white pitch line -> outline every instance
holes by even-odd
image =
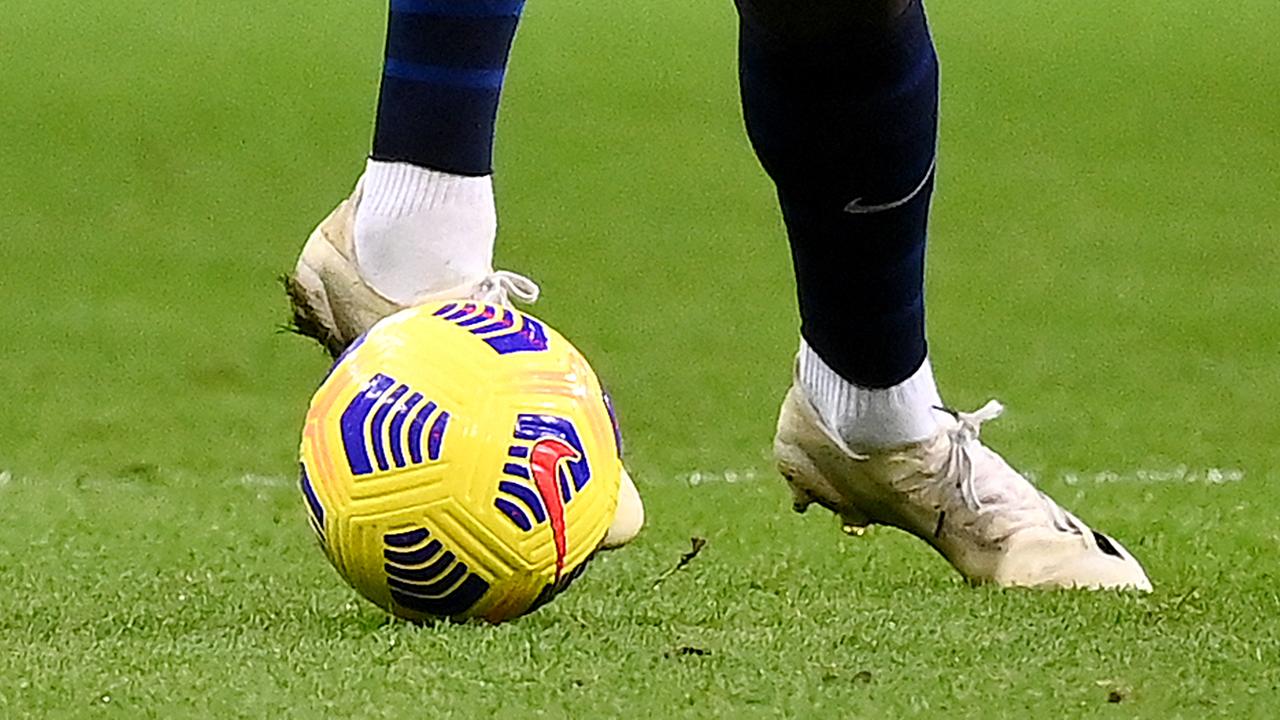
[[[1170,468],[1156,469],[1143,468],[1127,471],[1104,470],[1091,472],[1085,471],[1069,471],[1057,473],[1056,477],[1066,485],[1073,486],[1083,483],[1100,484],[1184,484],[1212,486],[1239,483],[1245,480],[1246,473],[1243,469],[1210,467],[1206,468],[1194,468],[1184,465],[1178,465]]]
[[[1039,483],[1047,479],[1071,486],[1117,484],[1174,485],[1182,484],[1191,485],[1217,486],[1241,483],[1249,476],[1245,470],[1237,468],[1209,467],[1197,468],[1181,464],[1163,468],[1140,468],[1124,470],[1087,470],[1069,469],[1050,471],[1027,471],[1023,474],[1034,483]],[[676,474],[675,479],[680,484],[695,486],[723,483],[733,484],[773,478],[776,474],[755,468],[718,470],[695,470]],[[644,483],[644,474],[637,474],[638,479]]]
[[[1206,467],[1197,468],[1182,464],[1161,468],[1141,468],[1126,470],[1087,470],[1025,471],[1024,476],[1037,485],[1047,479],[1069,486],[1121,484],[1150,485],[1189,485],[1220,486],[1242,483],[1248,476],[1245,470],[1237,468]],[[706,485],[750,483],[762,480],[771,481],[778,477],[774,472],[754,467],[732,469],[684,471],[669,477],[677,484],[695,487]],[[238,482],[245,487],[276,488],[292,486],[295,481],[284,477],[249,473],[239,477]],[[671,481],[655,480],[643,473],[636,474],[642,486],[646,484],[665,485]],[[0,474],[0,489],[12,480],[12,474],[3,470]]]
[[[679,474],[676,477],[679,482],[693,486],[707,484],[722,483],[733,484],[743,482],[752,482],[762,477],[757,468],[745,468],[743,469],[727,469],[715,471],[697,470]]]
[[[290,484],[290,481],[280,476],[262,475],[249,473],[244,475],[239,478],[239,484],[250,487],[283,487]]]

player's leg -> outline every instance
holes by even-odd
[[[902,0],[741,0],[741,84],[748,131],[756,151],[775,183],[792,245],[802,323],[801,374],[812,389],[826,419],[857,443],[892,444],[927,438],[936,426],[931,408],[940,403],[926,358],[923,291],[925,240],[936,153],[937,119],[937,62],[920,3]]]
[[[363,179],[363,197],[355,219],[355,250],[363,277],[382,295],[407,305],[422,296],[477,282],[491,271],[497,222],[492,183],[495,126],[506,66],[524,0],[392,0],[388,24],[386,49],[372,150]]]
[[[791,482],[798,510],[815,501],[835,511],[852,532],[874,522],[901,527],[928,541],[970,579],[1020,585],[1150,587],[1141,567],[1114,541],[1090,529],[1039,492],[977,439],[978,425],[999,412],[995,405],[973,414],[942,413],[925,342],[923,279],[926,231],[937,155],[938,65],[922,4],[918,0],[740,0],[740,75],[745,120],[754,148],[775,184],[792,249],[802,322],[795,384],[784,403],[775,448],[780,468]]]
[[[391,0],[373,151],[355,191],[313,233],[288,284],[299,330],[318,339],[335,355],[378,319],[402,307],[437,297],[481,297],[505,301],[508,293],[525,300],[536,299],[537,286],[523,277],[492,270],[496,217],[491,173],[495,125],[507,61],[524,0]]]
[[[504,303],[509,297],[533,302],[539,288],[525,277],[492,268],[497,217],[491,177],[495,127],[505,70],[524,0],[391,0],[385,55],[372,152],[355,192],[313,231],[286,286],[293,304],[295,328],[321,342],[335,357],[378,320],[402,308],[431,300],[466,297]],[[619,547],[634,538],[644,523],[643,502],[624,468],[617,511],[603,547]]]

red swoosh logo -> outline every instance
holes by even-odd
[[[564,516],[564,508],[559,490],[558,475],[561,462],[578,460],[582,457],[577,450],[558,438],[544,438],[536,443],[530,451],[529,462],[532,478],[536,488],[547,510],[554,539],[557,557],[556,562],[556,582],[561,577],[567,552],[567,543]]]

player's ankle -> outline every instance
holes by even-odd
[[[845,379],[829,366],[806,342],[802,341],[799,358],[799,380],[823,423],[850,447],[866,449],[897,447],[921,441],[931,436],[938,427],[934,408],[942,405],[928,358],[909,378],[888,388],[871,388],[861,387]]]
[[[360,202],[355,219],[355,254],[362,278],[380,293],[397,303],[408,304],[420,296],[470,282],[491,271],[496,227],[496,215],[491,176],[461,176],[405,163],[369,159],[362,181]]]

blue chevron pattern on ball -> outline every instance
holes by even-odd
[[[494,500],[494,506],[517,527],[527,532],[548,519],[545,499],[538,493],[531,474],[533,468],[529,461],[531,449],[540,439],[551,438],[562,440],[578,452],[578,458],[555,469],[560,503],[567,505],[577,493],[587,486],[591,479],[591,470],[576,429],[570,421],[552,416],[537,414],[519,414],[513,435],[515,443],[507,449],[508,460],[503,467],[504,479],[499,481],[498,490],[501,495]]]
[[[342,440],[352,475],[360,476],[388,470],[392,467],[403,468],[439,459],[450,416],[436,404],[390,376],[381,373],[372,377],[346,407],[340,420]]]
[[[420,527],[384,535],[384,568],[391,597],[395,602],[406,609],[441,617],[460,615],[472,607],[489,589],[489,583],[471,572],[467,565],[446,549],[438,539],[434,539],[426,528]]]
[[[308,517],[312,528],[323,544],[325,533],[325,512],[322,504],[316,494],[305,465],[300,462],[300,487],[304,496],[308,512]]]
[[[500,355],[524,352],[539,352],[547,349],[547,336],[542,323],[530,317],[507,308],[469,302],[447,304],[432,314],[465,329],[483,340]]]

